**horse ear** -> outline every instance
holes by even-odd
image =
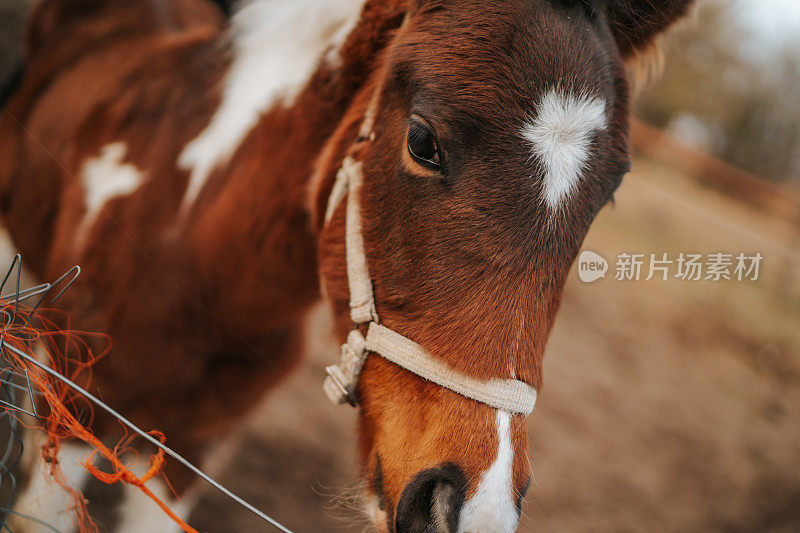
[[[650,45],[656,36],[685,14],[693,0],[609,0],[607,7],[607,15],[611,30],[618,45],[622,57],[626,59]]]

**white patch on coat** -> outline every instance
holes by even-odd
[[[190,178],[182,203],[182,211],[192,205],[214,169],[228,160],[263,113],[278,104],[289,105],[301,91],[323,59],[335,64],[338,59],[338,49],[358,21],[364,0],[253,0],[245,4],[233,17],[231,32],[234,59],[225,79],[221,103],[207,127],[185,147],[178,159],[179,167],[190,172]]]
[[[14,509],[16,513],[37,518],[52,526],[60,532],[67,532],[76,530],[74,502],[70,494],[55,481],[50,473],[50,465],[43,462],[39,456],[31,473],[31,478],[26,489],[18,498]],[[90,450],[87,446],[71,443],[63,443],[59,451],[58,458],[60,467],[67,483],[73,489],[82,490],[89,476],[88,472],[81,464],[90,456]],[[51,532],[52,530],[34,522],[25,519],[18,515],[13,518],[14,529],[35,532],[43,531]]]
[[[124,498],[119,508],[119,522],[115,532],[120,533],[138,533],[142,532],[177,533],[182,530],[155,502],[135,486],[124,485]],[[186,520],[195,502],[182,498],[179,504],[172,495],[165,483],[158,477],[154,477],[146,483],[147,488],[181,518]],[[144,475],[143,471],[134,472],[138,475]]]
[[[483,473],[476,492],[464,505],[461,511],[458,529],[459,533],[511,533],[515,531],[519,520],[519,515],[514,499],[514,492],[512,486],[513,449],[511,444],[510,413],[503,411],[498,411],[496,424],[499,443],[497,457],[490,467]]]
[[[116,531],[120,533],[158,532],[177,533],[182,530],[152,500],[135,487],[126,485],[123,501],[119,509],[120,521]],[[169,506],[171,510],[185,521],[188,521],[192,512],[209,486],[199,478],[176,499],[161,478],[155,477],[146,483],[147,488]],[[240,448],[243,433],[241,429],[225,433],[222,437],[211,443],[200,466],[203,471],[213,478],[217,478],[231,462]],[[146,466],[139,464],[130,468],[140,478],[146,471]]]
[[[82,242],[95,219],[100,211],[107,202],[113,198],[130,194],[140,187],[144,177],[143,173],[135,166],[129,163],[123,163],[127,150],[125,142],[115,142],[105,146],[99,156],[85,161],[81,175],[84,187],[86,212],[77,232],[77,243]]]
[[[543,199],[550,208],[557,209],[570,197],[575,194],[591,153],[591,142],[596,132],[607,128],[606,105],[602,99],[583,94],[579,96],[564,93],[554,89],[547,93],[538,104],[536,117],[522,128],[522,136],[531,143],[532,153],[544,170],[543,185]]]

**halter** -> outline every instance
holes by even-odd
[[[343,161],[330,195],[324,222],[329,222],[339,204],[347,195],[345,236],[347,271],[350,296],[350,313],[354,326],[341,350],[341,363],[326,367],[327,376],[324,383],[324,389],[330,400],[338,404],[349,403],[355,407],[358,403],[356,389],[359,377],[368,353],[374,353],[433,383],[480,403],[515,414],[531,414],[537,398],[537,389],[519,380],[490,379],[485,381],[466,376],[431,355],[417,343],[380,324],[375,305],[372,283],[368,270],[363,238],[360,209],[360,195],[363,178],[362,163],[349,155]],[[359,136],[363,143],[374,140],[373,126],[377,92],[367,111]],[[360,325],[368,325],[366,338],[360,331]]]

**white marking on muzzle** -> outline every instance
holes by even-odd
[[[499,410],[497,416],[497,431],[499,443],[497,457],[490,467],[483,473],[475,495],[465,503],[461,512],[458,531],[462,533],[512,533],[516,529],[519,519],[518,511],[514,501],[514,492],[512,486],[513,478],[512,471],[514,454],[511,442],[510,413]]]
[[[606,105],[602,99],[586,95],[566,94],[554,89],[547,93],[539,102],[535,119],[523,127],[521,134],[531,145],[532,154],[543,168],[544,172],[542,189],[543,199],[550,208],[556,209],[577,192],[579,182],[584,172],[591,153],[591,142],[596,132],[607,128]]]

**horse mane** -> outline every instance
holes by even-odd
[[[107,45],[109,39],[116,37],[122,39],[138,34],[171,31],[176,32],[186,31],[194,27],[209,26],[221,28],[225,22],[221,4],[210,0],[42,0],[31,9],[28,19],[25,41],[25,56],[29,59],[45,50],[59,52],[65,38],[73,51],[87,52],[100,45]],[[69,59],[59,53],[59,60]]]

